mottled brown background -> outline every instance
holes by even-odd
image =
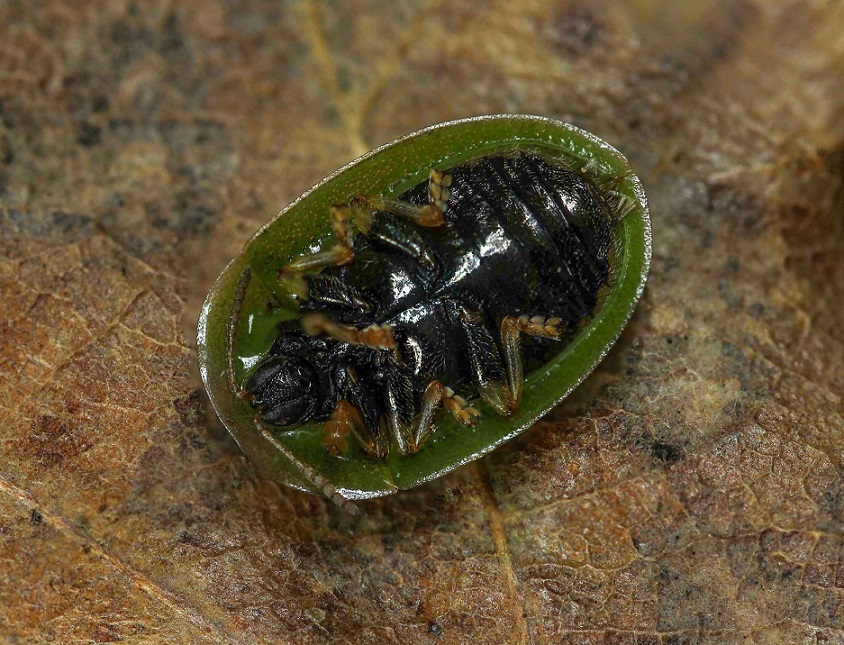
[[[4,642],[579,643],[705,643],[844,642],[844,189],[844,3],[836,0],[423,1],[111,0],[81,2],[0,0],[0,636]],[[569,120],[612,142],[628,155],[651,196],[655,241],[653,267],[645,297],[616,350],[567,405],[491,457],[420,489],[368,504],[363,518],[352,518],[316,498],[260,481],[207,411],[195,380],[192,330],[204,292],[254,229],[315,181],[369,148],[424,125],[457,117],[500,112],[534,113]]]

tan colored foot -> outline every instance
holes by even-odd
[[[451,194],[450,188],[452,183],[452,176],[432,169],[429,176],[429,203],[439,215],[440,223],[442,223],[444,214],[447,210],[448,206],[448,202]],[[440,224],[431,224],[435,226]]]
[[[531,316],[523,315],[518,317],[517,321],[519,330],[528,335],[535,336],[557,340],[561,338],[564,331],[561,318],[557,317],[546,318],[541,316]]]
[[[301,256],[295,259],[283,267],[278,274],[278,280],[282,287],[289,292],[303,299],[308,299],[308,288],[304,273],[311,271],[317,272],[331,266],[342,266],[352,261],[354,257],[354,252],[351,246],[351,233],[349,221],[350,215],[348,207],[342,206],[332,206],[331,211],[331,219],[337,241],[335,245],[326,250]]]
[[[480,413],[475,409],[469,406],[468,402],[462,397],[455,394],[453,390],[449,387],[444,387],[443,392],[443,403],[447,410],[462,424],[471,427],[477,424],[480,419]]]

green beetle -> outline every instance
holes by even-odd
[[[526,429],[572,391],[596,366],[619,336],[644,288],[651,254],[650,220],[644,190],[623,156],[602,140],[574,126],[536,116],[498,115],[442,123],[395,140],[355,160],[309,190],[258,231],[213,285],[200,314],[197,343],[202,378],[218,416],[263,474],[287,485],[326,496],[340,504],[389,494],[429,481],[481,456]]]

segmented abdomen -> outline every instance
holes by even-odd
[[[452,193],[446,217],[454,232],[431,231],[431,242],[445,266],[438,293],[453,291],[476,298],[494,316],[522,313],[550,312],[562,318],[568,328],[576,328],[580,321],[594,311],[599,290],[607,281],[609,272],[610,214],[582,174],[552,164],[536,154],[520,153],[507,156],[486,157],[448,170],[452,177]],[[421,204],[427,199],[425,183],[402,195],[402,199]]]

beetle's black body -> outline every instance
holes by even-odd
[[[526,349],[532,362],[547,359],[559,346],[546,338],[567,339],[595,312],[601,289],[610,279],[611,211],[585,176],[532,153],[517,152],[481,158],[450,169],[451,185],[442,225],[425,227],[377,208],[367,235],[356,235],[351,246],[355,257],[343,265],[324,268],[319,274],[306,276],[307,296],[301,300],[301,312],[314,312],[348,328],[362,329],[375,324],[391,330],[397,346],[388,349],[347,342],[309,329],[305,334],[298,323],[285,325],[265,360],[256,368],[246,386],[265,423],[285,425],[328,419],[343,400],[359,412],[366,428],[361,443],[374,455],[384,457],[394,437],[403,453],[416,451],[428,436],[411,437],[414,419],[425,406],[428,386],[437,381],[468,396],[478,394],[504,415],[518,405],[518,397],[507,356],[515,350],[503,328],[521,316],[522,333],[538,336]],[[398,199],[421,206],[428,202],[428,183],[421,183]],[[542,318],[532,326],[524,316],[548,316],[560,333],[542,336]],[[508,382],[513,395],[502,403],[497,393]],[[447,387],[435,404],[451,396]],[[458,395],[454,408],[466,405]]]

